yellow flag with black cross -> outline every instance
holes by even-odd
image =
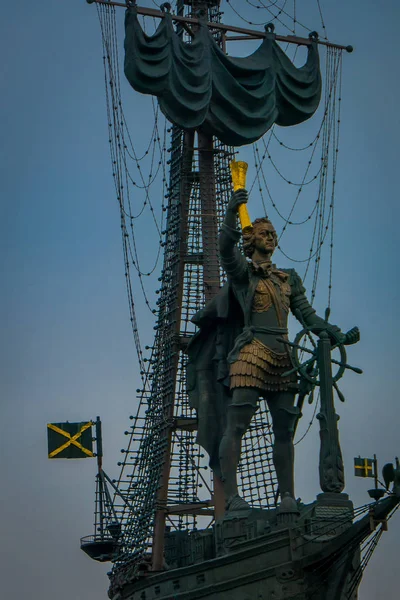
[[[93,448],[92,421],[76,423],[64,422],[66,423],[51,423],[47,424],[48,440],[48,458],[63,458],[70,459],[94,457]]]
[[[360,457],[354,458],[355,476],[362,477],[367,478],[365,477],[374,478],[375,476],[375,463],[374,459],[367,458],[363,458],[359,456]]]

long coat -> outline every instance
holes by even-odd
[[[199,328],[188,345],[187,386],[190,407],[196,409],[198,421],[197,441],[210,455],[210,466],[216,474],[220,474],[218,451],[221,438],[225,429],[227,410],[231,397],[229,386],[229,370],[228,357],[231,353],[239,336],[243,336],[243,329],[250,324],[252,306],[254,295],[260,276],[253,273],[249,267],[249,277],[246,285],[238,285],[231,281],[225,284],[214,298],[191,319]],[[293,296],[304,295],[304,289],[300,278],[293,269],[283,270],[288,274]]]

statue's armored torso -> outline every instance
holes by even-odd
[[[231,365],[230,374],[231,378],[230,383],[232,389],[239,387],[255,387],[263,392],[275,392],[288,390],[297,379],[292,376],[282,377],[283,373],[291,368],[290,358],[283,344],[277,341],[277,336],[270,333],[264,333],[261,329],[286,328],[290,305],[291,287],[288,281],[289,277],[287,273],[272,268],[265,276],[259,279],[252,301],[251,324],[255,329],[255,335],[253,340],[242,348],[237,360]]]

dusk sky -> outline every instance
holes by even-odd
[[[119,215],[110,166],[100,30],[95,7],[82,0],[43,0],[39,2],[11,2],[4,4],[0,26],[1,66],[1,254],[2,277],[0,370],[2,435],[0,440],[1,490],[0,496],[2,597],[8,600],[100,600],[107,597],[109,565],[98,565],[79,550],[79,537],[93,533],[95,460],[47,460],[47,422],[83,421],[102,416],[106,473],[115,478],[130,416],[136,409],[136,388],[141,387],[126,295]],[[370,501],[367,492],[373,481],[353,477],[353,457],[377,455],[381,466],[400,453],[397,368],[399,287],[398,280],[399,175],[399,53],[397,38],[400,9],[394,0],[381,3],[368,0],[320,0],[329,40],[355,47],[355,52],[343,56],[342,112],[336,195],[334,277],[331,320],[345,331],[358,324],[361,332],[361,343],[348,349],[348,361],[364,370],[362,377],[347,372],[341,386],[347,402],[337,407],[346,474],[346,490],[357,507]],[[392,519],[366,571],[360,590],[360,600],[398,599],[400,511]],[[315,422],[309,436],[297,447],[296,492],[306,502],[312,502],[318,492],[318,426]],[[146,148],[153,124],[150,97],[142,97],[121,80],[125,112],[138,153]],[[159,249],[154,226],[146,211],[137,226],[137,240],[144,270],[150,270]],[[135,279],[134,290],[143,346],[152,342],[154,322]],[[316,0],[297,2],[298,20],[321,33],[321,21]],[[269,22],[269,16],[243,0],[233,0],[229,3],[253,23]],[[308,245],[290,229],[285,235],[287,254],[303,256]],[[321,315],[326,307],[327,271],[321,274],[321,293],[314,304]],[[224,22],[247,26],[223,0]],[[145,282],[152,306],[155,302],[154,290],[161,265],[159,261],[154,277]],[[254,218],[262,209],[255,187],[248,204]],[[298,133],[288,129],[278,132],[288,144],[296,145]],[[123,57],[123,8],[118,9],[120,57]],[[157,218],[161,217],[161,185],[153,198]],[[311,121],[300,128],[307,140],[318,126]],[[280,267],[293,267],[278,251],[274,259]],[[313,410],[308,406],[298,436],[305,430]],[[284,173],[297,173],[297,164],[286,164],[280,160]],[[246,55],[254,48],[233,46],[231,53]],[[293,13],[293,0],[287,0],[286,11]],[[145,0],[137,4],[154,7],[157,3]],[[276,22],[276,33],[289,33]],[[250,164],[249,177],[254,177],[254,167]],[[280,223],[270,214],[279,232]],[[299,26],[298,35],[307,35]]]

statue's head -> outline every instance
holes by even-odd
[[[252,223],[252,227],[246,228],[243,232],[243,249],[246,256],[253,259],[253,255],[257,250],[257,255],[260,256],[270,257],[277,246],[278,240],[276,232],[272,224],[269,219],[266,217],[257,219]]]

